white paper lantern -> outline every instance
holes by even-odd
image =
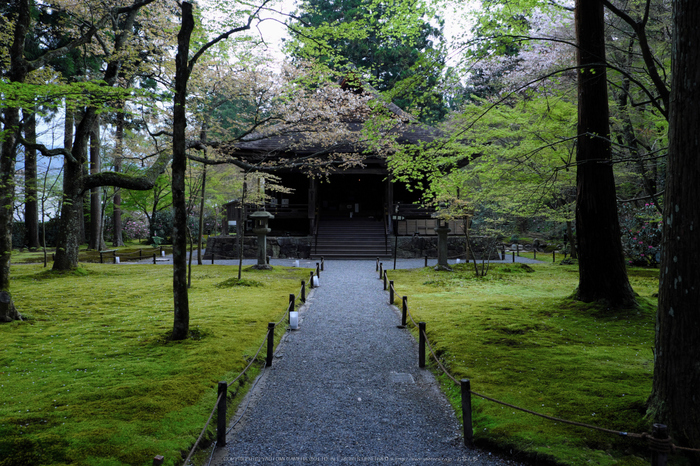
[[[294,330],[298,329],[298,312],[296,311],[292,311],[289,315],[290,329]]]
[[[300,263],[299,264],[299,260],[295,260],[293,264],[294,267],[299,267]]]
[[[115,257],[115,262],[116,264],[120,264],[120,257]]]
[[[314,276],[313,279],[313,285],[314,287],[318,287],[319,285],[319,278],[318,276]]]

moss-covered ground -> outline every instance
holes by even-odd
[[[475,278],[472,264],[459,264],[452,273],[427,269],[388,271],[397,291],[396,304],[400,306],[400,296],[408,296],[408,306],[414,320],[426,322],[428,336],[441,359],[457,380],[468,377],[473,391],[543,414],[620,431],[641,433],[651,430],[645,416],[645,403],[652,387],[654,330],[658,270],[629,269],[631,285],[639,295],[639,309],[615,310],[600,304],[584,304],[570,298],[578,282],[578,267],[548,264],[538,265],[504,264],[492,265],[487,277]],[[648,465],[647,449],[640,441],[550,421],[473,396],[473,426],[477,444],[496,446],[506,452],[537,459],[539,464]],[[441,375],[440,381],[461,418],[460,390],[450,379]]]
[[[308,270],[277,267],[271,273],[245,269],[241,285],[230,278],[238,271],[232,267],[204,265],[194,268],[190,293],[190,325],[192,338],[181,342],[167,341],[173,323],[172,272],[171,266],[85,264],[75,272],[57,274],[37,265],[14,265],[12,271],[12,290],[16,305],[27,321],[0,325],[0,465],[76,464],[81,465],[151,465],[154,455],[164,455],[168,464],[182,463],[182,454],[191,448],[213,408],[217,395],[217,381],[231,381],[246,365],[265,338],[268,322],[279,320],[285,312],[290,293],[298,294],[301,280],[307,277]],[[284,331],[279,325],[275,342]],[[237,383],[231,390],[243,390]]]

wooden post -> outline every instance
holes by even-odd
[[[215,257],[215,255],[212,251],[211,261],[211,265],[214,265]]]
[[[156,264],[156,253],[154,253],[153,256],[153,264]]]
[[[380,262],[379,265],[379,278],[382,279],[383,275],[383,263]]]
[[[394,296],[395,292],[394,287],[394,281],[392,280],[390,281],[389,282],[389,292],[390,296],[389,303],[392,304],[394,303]]]
[[[654,438],[658,440],[668,440],[668,430],[666,425],[662,424],[654,423],[652,427],[652,434]],[[656,450],[652,450],[652,466],[666,466],[667,462],[668,452]]]
[[[379,257],[377,257],[376,262],[376,271],[379,271]]]
[[[227,424],[226,419],[227,397],[227,391],[228,385],[226,381],[222,381],[218,383],[218,391],[219,401],[217,407],[217,447],[222,447],[226,445],[226,430]]]
[[[289,303],[288,322],[290,317],[291,312],[294,312],[295,308],[295,296],[294,294],[290,294],[289,297]]]
[[[465,446],[469,447],[473,446],[473,433],[471,407],[471,400],[470,379],[461,379],[461,393],[462,409],[463,421],[464,443]]]
[[[306,284],[304,280],[301,280],[301,294],[300,299],[302,303],[305,303],[306,299]]]
[[[321,261],[320,266],[321,264],[320,270],[323,271],[324,271],[324,269],[325,261],[323,256],[321,256]]]
[[[428,267],[428,257],[426,254],[425,259],[425,265],[423,266]]]
[[[320,263],[317,262],[316,265],[316,276],[320,278]]]
[[[425,368],[425,336],[426,322],[419,322],[419,368]]]
[[[386,292],[388,286],[387,277],[387,273],[385,270],[383,273],[383,288]]]
[[[403,296],[402,299],[402,315],[401,328],[405,328],[407,324],[407,314],[408,310],[407,301],[407,296]]]
[[[270,367],[272,364],[273,355],[275,323],[271,321],[268,325],[268,333],[267,348],[266,367]]]
[[[314,276],[314,272],[312,270],[310,273],[309,288],[312,289],[314,288],[313,281]]]
[[[515,263],[515,253],[516,252],[512,251],[512,262]]]

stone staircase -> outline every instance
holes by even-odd
[[[382,222],[371,219],[358,218],[350,219],[330,218],[319,221],[317,242],[312,248],[312,258],[337,259],[373,259],[390,256],[391,252],[386,242],[384,226]]]

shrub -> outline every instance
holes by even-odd
[[[660,214],[653,203],[647,203],[642,207],[638,207],[630,203],[622,203],[618,209],[622,238],[623,251],[628,259],[629,264],[641,266],[657,266],[660,260],[662,228],[662,219]]]

